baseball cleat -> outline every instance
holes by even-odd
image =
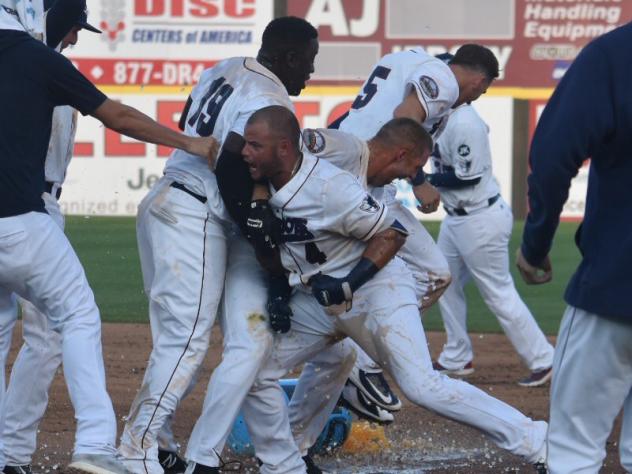
[[[400,410],[402,406],[401,402],[391,389],[386,380],[381,369],[367,371],[354,367],[349,376],[349,381],[362,392],[364,398],[384,409],[391,412]]]
[[[306,466],[306,473],[309,474],[323,474],[324,472],[315,462],[309,454],[307,455],[302,457],[303,460]]]
[[[5,465],[4,469],[1,471],[5,474],[32,474],[31,465],[29,464],[25,464],[21,465]]]
[[[433,369],[436,371],[446,375],[453,376],[464,376],[472,374],[474,371],[473,365],[471,361],[464,365],[463,367],[455,369],[449,369],[440,364],[437,360],[433,364]]]
[[[543,385],[549,381],[552,377],[552,368],[551,367],[538,371],[534,371],[527,377],[523,379],[518,382],[519,385],[525,387],[535,387]]]
[[[388,411],[373,403],[365,397],[363,392],[348,380],[342,392],[341,398],[344,404],[360,417],[372,421],[384,424],[392,423],[394,420],[393,414]]]
[[[158,452],[158,460],[163,469],[165,474],[183,474],[187,468],[187,464],[185,460],[179,456],[177,452],[175,452],[159,449]]]
[[[67,466],[69,470],[84,472],[94,474],[132,474],[119,459],[115,455],[99,454],[77,454],[72,457],[71,463]]]

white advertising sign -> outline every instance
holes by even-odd
[[[107,85],[191,85],[196,82],[202,70],[227,57],[256,55],[264,29],[273,16],[273,0],[87,0],[89,12],[88,21],[103,31],[101,35],[82,30],[78,43],[68,54],[81,71],[96,84]]]

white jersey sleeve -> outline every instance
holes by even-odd
[[[369,154],[369,150],[366,142],[348,133],[332,129],[304,129],[302,133],[303,143],[308,152],[350,173],[366,187]]]
[[[406,82],[406,95],[413,89],[419,101],[427,114],[423,124],[425,129],[436,138],[441,127],[446,122],[451,108],[458,98],[458,85],[454,87],[456,82],[450,69],[442,61],[428,61],[409,72]]]
[[[64,181],[69,163],[72,157],[76,129],[77,113],[71,106],[59,106],[54,108],[52,120],[51,134],[45,164],[45,177],[46,181],[61,185]]]
[[[374,199],[351,174],[341,173],[328,179],[328,190],[325,195],[324,210],[324,226],[331,231],[346,237],[351,237],[361,241],[367,241],[380,231],[385,230],[390,223],[386,225],[387,208],[384,204]]]

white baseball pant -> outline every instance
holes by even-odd
[[[510,208],[502,198],[491,206],[465,216],[446,216],[441,225],[438,241],[439,247],[448,261],[453,280],[439,301],[440,311],[445,325],[447,340],[438,359],[439,363],[449,369],[460,369],[473,359],[472,344],[467,332],[467,306],[464,287],[469,280],[473,279],[485,303],[496,316],[502,328],[525,365],[533,372],[551,367],[553,360],[554,349],[548,341],[529,310],[516,290],[509,268],[508,247],[513,225],[513,216]]]
[[[9,292],[0,286],[0,363],[2,368],[6,367],[11,344],[13,329],[17,315],[17,299],[14,294],[4,294]],[[0,434],[4,423],[5,405],[6,407],[5,398],[0,395]],[[4,466],[7,464],[4,454],[4,437],[0,435],[0,466]],[[5,393],[5,374],[3,369],[0,375],[0,389],[1,393]]]
[[[60,334],[54,331],[48,318],[31,303],[22,299],[20,305],[22,309],[23,331],[24,342],[14,363],[6,394],[5,409],[5,423],[3,432],[4,446],[3,452],[8,465],[17,465],[30,464],[37,445],[37,432],[39,424],[45,413],[48,402],[48,391],[56,372],[62,360],[62,346]],[[63,231],[64,219],[57,201],[50,193],[43,193],[43,198],[47,212],[57,226]]]
[[[116,431],[116,422],[112,405],[106,390],[105,377],[101,345],[100,316],[82,267],[69,242],[59,227],[47,213],[31,212],[22,215],[0,219],[0,307],[4,307],[14,292],[35,305],[39,311],[47,315],[50,329],[61,334],[64,373],[77,421],[77,427],[74,454],[113,454]]]
[[[424,295],[430,290],[434,289],[434,286],[438,280],[446,280],[450,278],[450,273],[448,262],[430,234],[414,215],[386,189],[383,196],[388,206],[389,218],[396,219],[408,230],[409,234],[403,247],[398,251],[398,256],[402,258],[412,273],[415,281],[416,296],[420,306]],[[356,347],[357,355],[356,367],[362,370],[375,370],[379,367],[360,347]]]
[[[297,458],[288,452],[279,453],[279,446],[290,450],[292,434],[287,423],[287,411],[277,380],[293,367],[309,359],[344,336],[350,337],[391,375],[407,398],[414,403],[446,417],[478,429],[487,435],[500,447],[534,462],[544,456],[547,422],[535,422],[507,404],[488,395],[470,384],[444,376],[433,370],[425,336],[418,310],[413,279],[403,261],[396,258],[354,294],[352,310],[335,316],[328,314],[311,295],[299,291],[292,297],[293,320],[292,329],[287,335],[280,337],[266,366],[255,384],[256,390],[252,394],[261,406],[267,408],[268,418],[256,425],[260,429],[250,433],[258,456],[263,461],[262,472],[300,472],[301,465],[289,463]],[[331,372],[317,371],[322,380],[338,381],[335,392],[318,391],[318,385],[301,378],[313,376],[315,371],[308,371],[301,376],[296,390],[303,386],[311,389],[298,391],[309,396],[294,396],[292,401],[303,406],[293,406],[293,424],[301,433],[316,434],[317,429],[310,429],[309,424],[316,423],[320,429],[330,413],[323,413],[323,406],[339,395],[347,374],[339,367],[350,368],[354,351],[341,349],[338,353],[342,356],[336,373],[334,364],[329,365]],[[271,470],[267,460],[287,460],[282,471],[277,464]]]
[[[183,190],[171,187],[172,177],[164,176],[152,188],[139,207],[137,223],[137,236],[144,283],[149,300],[149,314],[152,333],[153,347],[141,387],[131,407],[118,449],[127,468],[136,473],[162,474],[163,470],[158,461],[158,439],[159,433],[191,386],[208,349],[210,334],[223,290],[226,265],[226,224],[209,206]]]
[[[188,443],[186,454],[187,460],[213,467],[221,465],[220,455],[244,401],[259,371],[269,356],[274,340],[269,324],[265,306],[267,301],[266,274],[257,261],[253,248],[235,229],[230,233],[228,263],[220,321],[223,333],[223,349],[222,360],[214,370],[208,385],[201,415],[195,425]],[[254,416],[244,409],[245,422],[250,426],[258,421],[251,422]]]
[[[550,424],[548,436],[548,469],[551,474],[598,474],[606,455],[606,442],[612,430],[615,419],[623,407],[623,423],[619,440],[620,462],[626,472],[632,472],[632,343],[632,324],[608,319],[575,307],[568,306],[561,323],[555,354],[550,399]]]

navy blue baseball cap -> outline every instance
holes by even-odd
[[[66,13],[71,13],[78,10],[80,11],[74,25],[81,27],[81,28],[92,32],[101,34],[103,32],[86,21],[88,18],[88,12],[86,2],[85,0],[76,0],[64,2],[64,0],[44,0],[44,10],[47,11],[52,8],[57,1],[61,1],[63,3],[67,3],[67,5],[58,5],[64,9]]]

